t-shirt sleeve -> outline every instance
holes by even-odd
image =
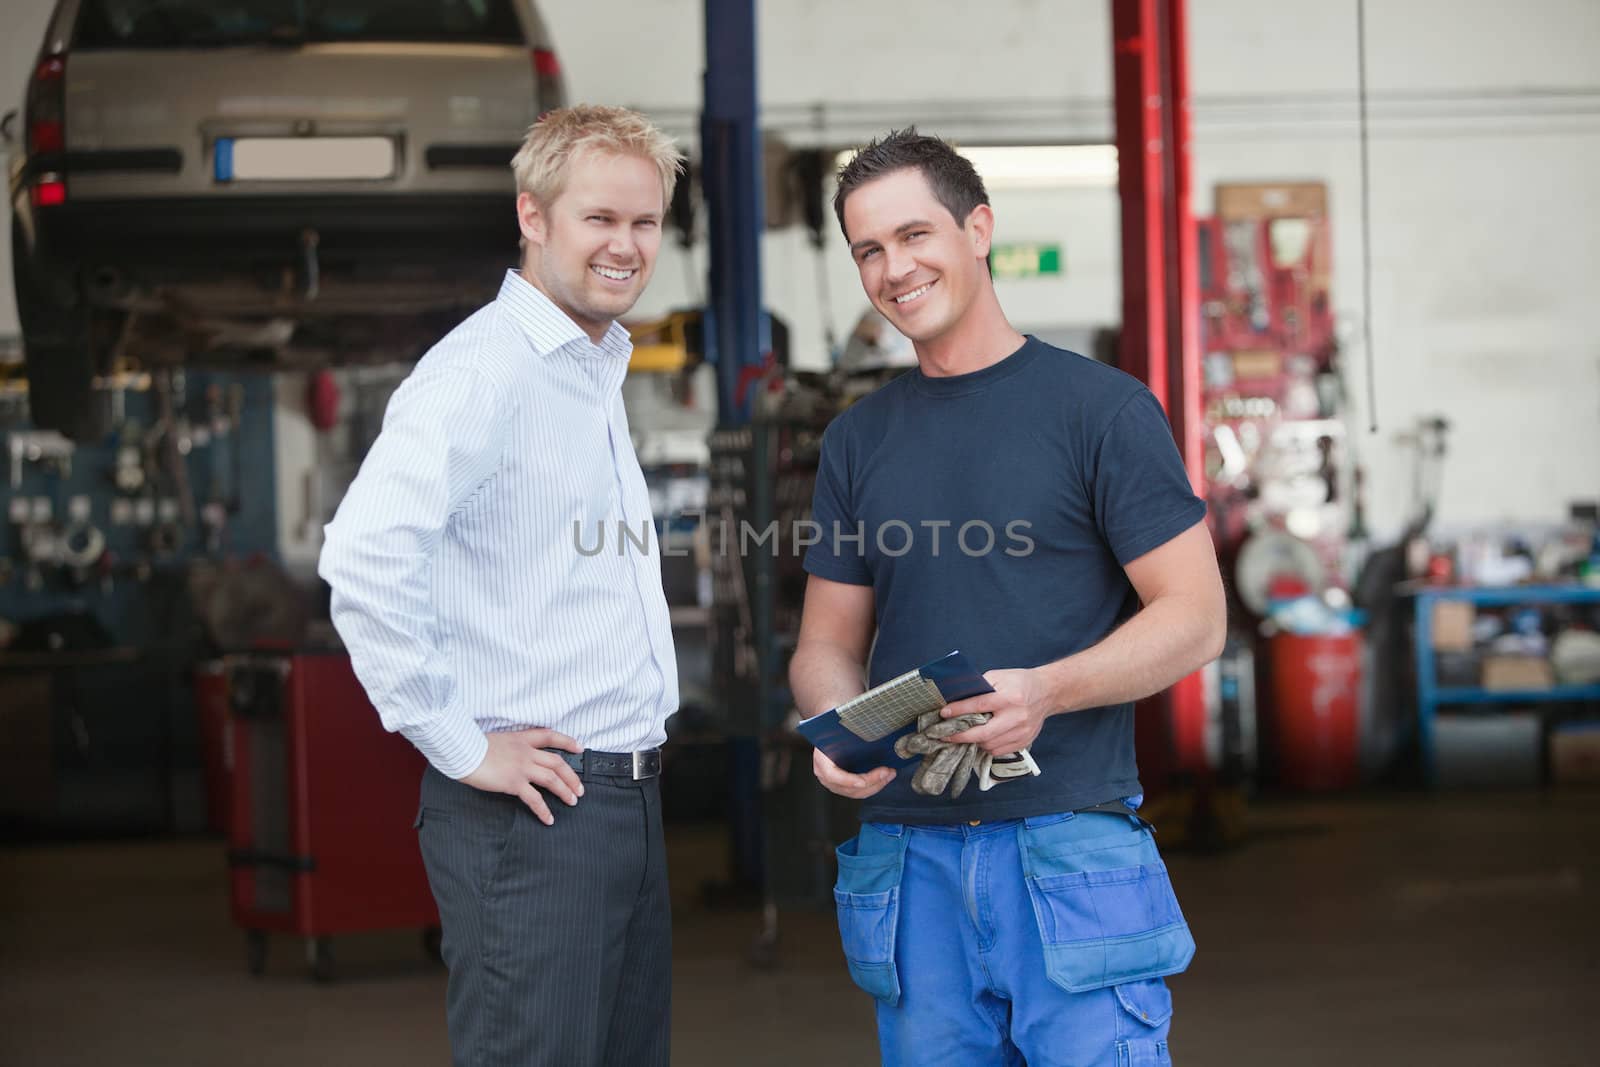
[[[1180,458],[1167,417],[1152,393],[1142,387],[1114,416],[1099,446],[1093,489],[1097,521],[1102,535],[1123,567],[1187,530],[1204,517],[1207,505],[1194,494]]]
[[[825,579],[855,585],[872,585],[872,577],[861,550],[862,540],[851,536],[859,530],[859,522],[851,501],[850,484],[844,446],[844,433],[837,420],[824,434],[813,498],[812,519],[816,524],[815,535],[820,539],[808,547],[803,563],[806,572]]]

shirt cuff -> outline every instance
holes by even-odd
[[[459,780],[473,773],[482,763],[487,753],[488,738],[473,719],[457,714],[452,707],[426,725],[403,728],[402,732],[439,772],[452,779]]]

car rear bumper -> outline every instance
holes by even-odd
[[[224,197],[71,201],[34,212],[34,262],[51,273],[91,276],[118,273],[129,281],[158,282],[214,277],[218,272],[259,272],[304,268],[307,245],[314,246],[322,272],[341,273],[350,270],[416,276],[468,267],[514,266],[518,259],[514,200],[507,194]]]

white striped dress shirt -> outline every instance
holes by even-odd
[[[388,730],[401,732],[444,774],[458,779],[476,770],[487,750],[487,732],[543,726],[571,735],[589,749],[623,752],[660,745],[678,700],[677,670],[646,485],[630,440],[620,389],[633,349],[626,330],[615,323],[597,346],[541,292],[511,270],[495,301],[466,320],[428,352],[391,398],[380,434],[326,532],[318,571],[332,588],[331,616],[351,655],[354,669]]]

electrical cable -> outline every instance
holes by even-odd
[[[1365,353],[1369,432],[1374,433],[1378,431],[1375,367],[1372,321],[1372,270],[1370,202],[1370,173],[1365,0],[1356,0],[1357,30],[1359,131],[1361,171],[1361,190],[1363,338]]]

